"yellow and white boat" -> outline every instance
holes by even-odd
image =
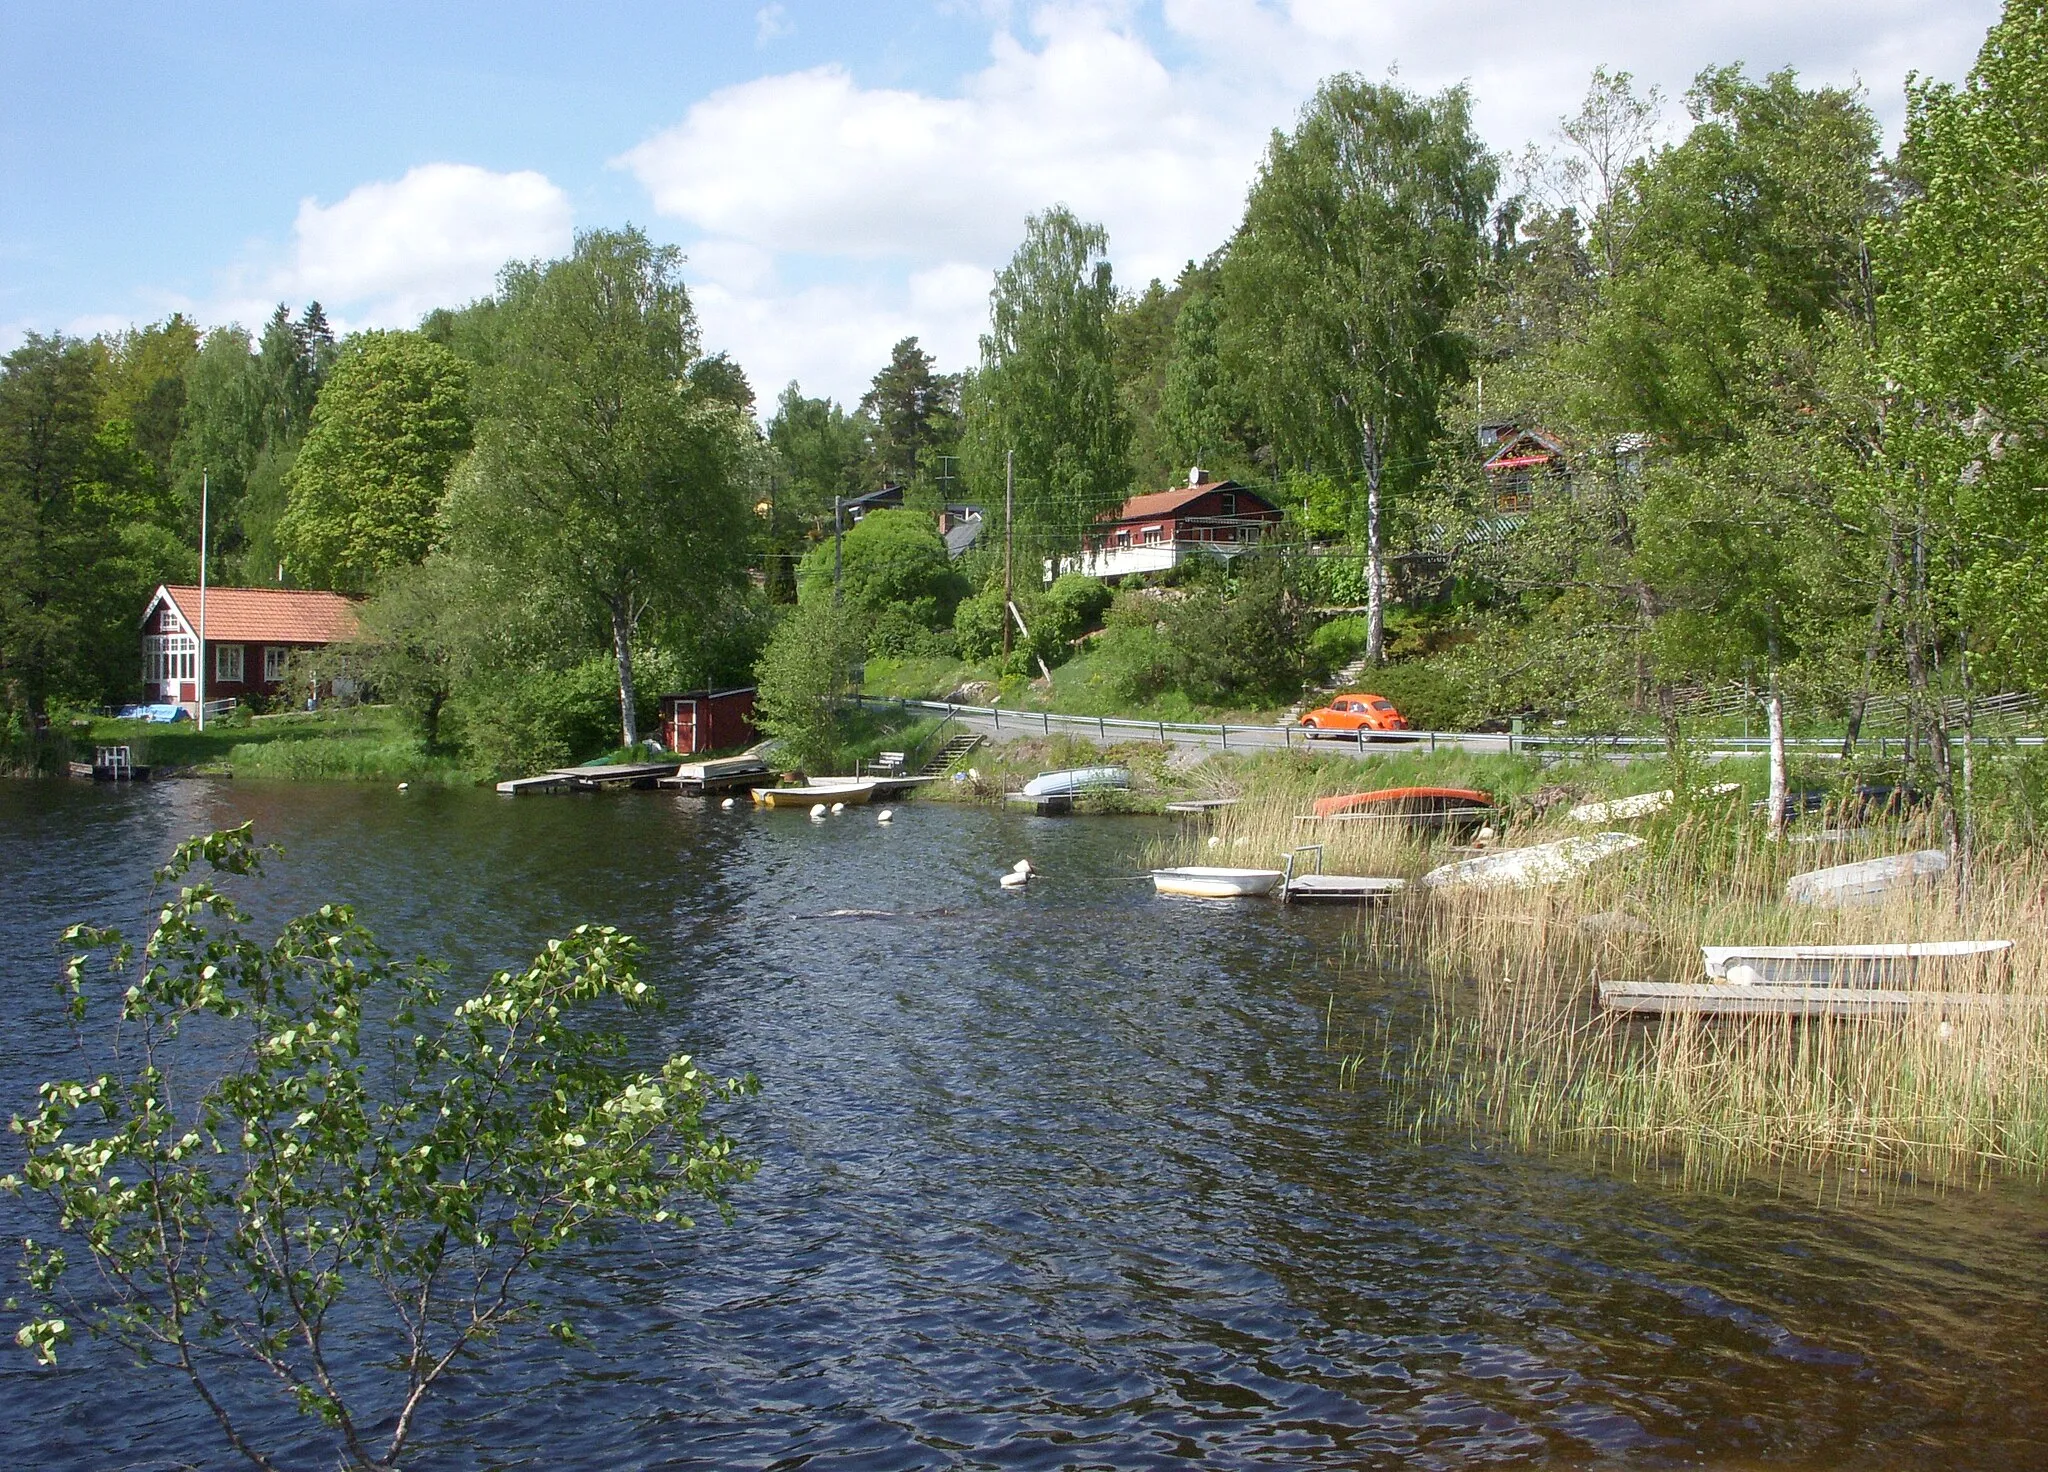
[[[758,788],[753,791],[754,802],[765,808],[793,808],[807,811],[815,805],[822,803],[828,806],[835,803],[851,806],[865,805],[871,801],[879,784],[873,779],[850,779],[824,780],[798,787]]]

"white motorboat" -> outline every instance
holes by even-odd
[[[1160,894],[1214,899],[1267,896],[1281,884],[1284,876],[1283,870],[1196,866],[1155,869],[1152,876],[1156,891]]]
[[[1610,800],[1581,804],[1570,809],[1566,816],[1570,821],[1592,825],[1631,820],[1654,815],[1668,809],[1677,798],[1674,790],[1666,789]],[[1699,790],[1694,795],[1694,801],[1730,796],[1740,792],[1740,783],[1718,783]]]

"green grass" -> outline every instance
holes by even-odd
[[[1041,679],[997,675],[993,664],[979,665],[948,658],[873,658],[866,662],[862,693],[891,698],[941,700],[965,683],[977,682],[993,686],[1003,709],[1047,710],[1054,713],[1164,721],[1172,723],[1271,725],[1280,717],[1283,707],[1213,706],[1192,701],[1179,690],[1135,701],[1119,696],[1108,684],[1108,660],[1089,648],[1052,670],[1052,689],[1047,691]],[[989,704],[986,694],[972,703]]]
[[[169,726],[111,719],[92,720],[89,732],[76,733],[73,744],[81,750],[97,745],[127,744],[137,762],[163,768],[191,768],[203,773],[283,780],[377,780],[469,784],[483,777],[449,753],[430,752],[392,710],[374,707],[356,707],[211,724],[203,733],[187,722]]]

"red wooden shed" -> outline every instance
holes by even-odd
[[[664,744],[670,751],[685,754],[748,746],[758,738],[751,720],[757,687],[738,687],[721,690],[705,689],[660,697],[660,717]]]

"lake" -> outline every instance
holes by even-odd
[[[859,809],[825,823],[663,794],[507,799],[472,791],[181,781],[123,790],[62,783],[0,782],[0,1114],[26,1107],[39,1080],[75,1070],[54,980],[55,936],[74,919],[140,925],[151,870],[184,835],[247,820],[286,851],[254,893],[265,919],[345,898],[393,951],[441,956],[475,979],[585,920],[617,924],[646,943],[645,977],[669,996],[662,1040],[722,1073],[757,1073],[762,1092],[725,1118],[763,1168],[737,1192],[735,1221],[615,1243],[558,1283],[594,1348],[520,1335],[445,1398],[413,1465],[450,1468],[1465,1467],[1486,1465],[2003,1468],[2048,1462],[2048,1199],[2031,1187],[1865,1203],[1697,1195],[1583,1166],[1409,1136],[1374,1089],[1342,1090],[1325,1029],[1415,1018],[1419,983],[1336,964],[1356,917],[1337,911],[1161,900],[1139,873],[1151,819],[1043,819],[936,803],[903,803],[887,828]],[[0,1347],[0,1466],[42,1469],[237,1465],[181,1388],[82,1344],[52,1373]],[[1043,872],[1025,894],[1000,892],[995,878],[1024,856]],[[22,1204],[0,1197],[0,1238],[20,1237]],[[266,1429],[287,1442],[301,1433],[287,1410]],[[5,1246],[0,1281],[22,1292]]]

